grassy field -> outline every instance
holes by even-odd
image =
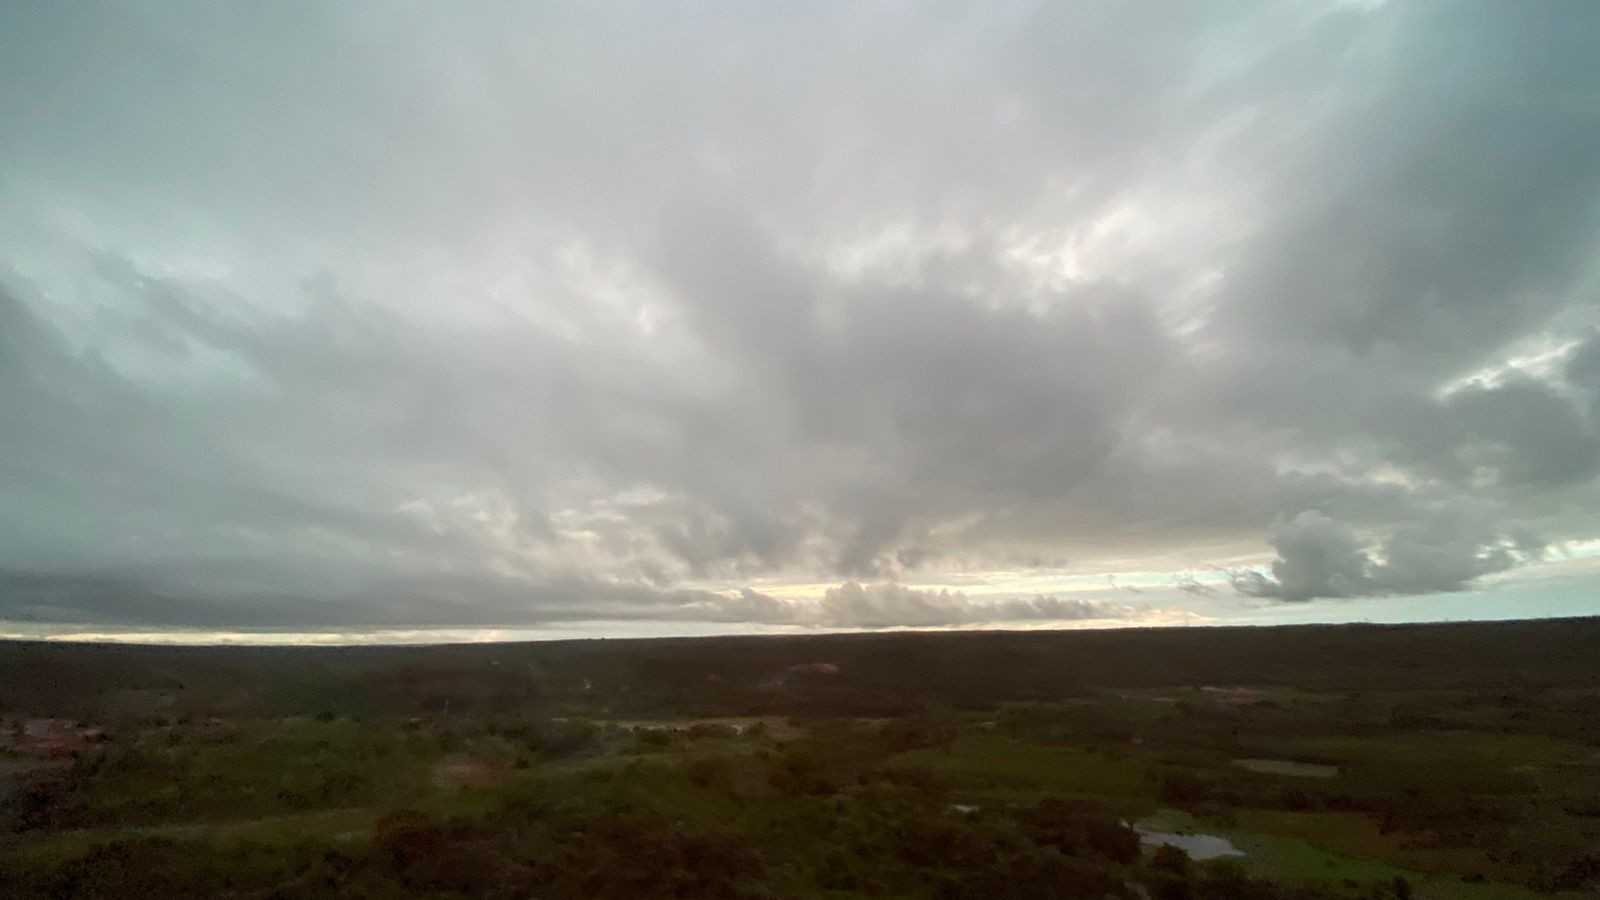
[[[947,748],[914,750],[898,758],[905,765],[922,767],[964,779],[1029,790],[1052,795],[1061,794],[1122,797],[1154,797],[1154,788],[1142,767],[1129,761],[1111,758],[1095,751],[1076,748],[1044,745],[982,732],[963,736]]]

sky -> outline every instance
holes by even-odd
[[[0,3],[0,636],[300,642],[927,628],[1438,620],[1600,613],[1600,16],[1600,5],[1490,2],[807,2],[801,3],[45,2]]]

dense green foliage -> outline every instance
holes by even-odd
[[[64,759],[3,756],[13,781],[3,812],[0,895],[28,897],[762,897],[1038,898],[1510,900],[1600,890],[1600,651],[1595,621],[1499,625],[1157,632],[897,635],[346,650],[246,650],[0,645],[0,713],[19,734],[30,717],[65,716],[108,733]],[[1198,862],[1169,847],[1144,846],[1128,822],[1148,832],[1216,835],[1230,840],[1245,857]]]

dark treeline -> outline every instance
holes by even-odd
[[[508,708],[609,715],[893,715],[933,705],[980,709],[1007,701],[1056,700],[1084,689],[1213,684],[1273,685],[1311,690],[1522,690],[1588,684],[1600,673],[1600,618],[1515,622],[1380,626],[1372,625],[1010,632],[944,632],[574,641],[416,647],[285,648],[124,646],[25,642],[0,642],[0,713],[103,719],[157,709],[168,715],[397,715]]]

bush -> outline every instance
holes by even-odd
[[[1098,856],[1123,864],[1131,863],[1140,856],[1140,840],[1136,832],[1110,817],[1058,799],[1047,799],[1030,809],[1019,813],[1019,818],[1030,838],[1037,844],[1051,847],[1068,856]]]

